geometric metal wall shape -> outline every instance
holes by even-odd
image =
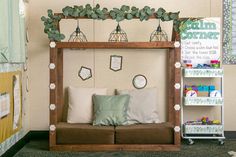
[[[84,81],[92,77],[92,70],[89,68],[82,66],[81,67],[78,73],[78,76]]]
[[[142,89],[146,87],[147,83],[147,78],[143,75],[139,74],[135,76],[134,76],[133,80],[132,83],[133,81],[133,86],[137,89]]]
[[[110,58],[110,69],[116,72],[116,71],[120,71],[122,68],[122,61],[123,57],[121,56],[115,55],[111,55]]]

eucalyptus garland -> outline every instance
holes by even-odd
[[[178,20],[179,16],[179,12],[166,12],[164,8],[160,8],[156,10],[153,8],[148,7],[150,6],[145,6],[144,8],[140,9],[134,6],[130,7],[131,6],[122,5],[121,8],[114,8],[110,11],[106,8],[101,8],[99,4],[98,4],[94,7],[93,7],[89,4],[84,5],[86,6],[79,5],[81,6],[76,6],[76,5],[72,7],[68,6],[62,9],[62,11],[63,16],[76,18],[85,17],[90,19],[99,20],[105,20],[109,17],[117,21],[118,22],[125,20],[130,20],[134,18],[138,18],[141,20],[139,21],[147,20],[152,16],[157,17],[155,18],[160,19],[163,21],[169,21],[173,20],[174,26],[175,31],[179,32],[179,27],[180,21]],[[61,34],[57,28],[57,23],[61,20],[62,16],[62,15],[54,15],[52,10],[48,9],[48,17],[42,16],[41,19],[44,23],[45,29],[44,27],[44,31],[48,36],[48,38],[52,41],[60,41],[64,39],[66,37],[62,34]]]

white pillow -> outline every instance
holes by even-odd
[[[92,95],[96,94],[99,95],[106,95],[107,93],[107,89],[103,88],[81,88],[69,87],[68,91],[69,97],[68,113],[67,118],[67,122],[70,123],[92,123],[93,112]]]
[[[158,114],[157,103],[157,88],[144,88],[146,89],[142,89],[136,90],[138,89],[132,90],[117,90],[117,93],[120,94],[129,94],[130,96],[130,101],[128,107],[127,116],[128,124],[143,123],[158,123],[160,122]]]

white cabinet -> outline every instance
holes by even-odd
[[[182,129],[181,133],[183,139],[187,139],[189,140],[189,144],[193,144],[194,143],[193,139],[217,139],[219,140],[219,144],[224,144],[223,139],[225,139],[224,134],[224,114],[223,81],[223,69],[201,69],[187,68],[183,68],[182,71],[182,77],[181,82],[182,86],[181,91],[182,95],[181,108],[182,106],[181,115],[181,123]],[[220,95],[215,96],[209,95],[204,97],[202,96],[195,96],[193,97],[189,96],[185,96],[185,91],[184,91],[186,83],[188,79],[191,79],[196,81],[196,79],[202,81],[212,79],[217,79],[215,84],[218,84],[219,91],[221,91]],[[186,108],[188,108],[188,110],[192,110],[196,107],[204,107],[208,108],[216,107],[220,108],[220,116],[219,114],[220,119],[219,119],[217,124],[213,122],[214,123],[208,124],[210,123],[205,123],[205,124],[200,121],[196,121],[196,119],[187,119],[185,115],[187,114]],[[199,114],[201,115],[196,115],[200,117],[203,115]]]

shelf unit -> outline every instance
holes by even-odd
[[[216,97],[215,98],[209,97],[184,97],[184,101],[183,101],[185,106],[222,106],[223,104],[223,99],[221,96],[220,98]]]
[[[225,140],[224,131],[224,107],[223,86],[223,75],[224,77],[223,69],[219,68],[220,69],[200,69],[186,68],[182,68],[182,75],[181,82],[182,86],[181,93],[182,97],[181,104],[182,108],[181,113],[181,135],[183,139],[188,139],[190,145],[194,143],[193,139],[217,139],[219,140],[219,144],[224,144],[224,138]],[[184,80],[189,78],[202,79],[210,79],[219,78],[220,87],[221,91],[221,97],[187,97],[183,96],[184,94]],[[217,125],[213,125],[185,124],[184,120],[184,116],[185,112],[184,111],[185,107],[192,107],[190,106],[199,107],[220,107],[220,118],[221,124]]]
[[[49,125],[50,123],[49,132],[49,144],[50,150],[59,151],[118,151],[122,150],[131,151],[176,151],[180,150],[181,141],[180,130],[180,108],[181,94],[180,89],[181,75],[180,61],[180,42],[179,44],[180,37],[178,32],[173,29],[172,37],[172,41],[156,42],[125,42],[121,43],[117,42],[81,42],[77,43],[73,42],[50,42],[50,62],[49,66],[50,80],[49,84],[50,92],[50,118]],[[64,105],[63,80],[63,50],[66,49],[76,49],[74,48],[81,49],[168,49],[167,53],[168,57],[166,59],[168,72],[167,70],[168,99],[166,105],[168,113],[168,120],[173,126],[173,144],[87,144],[67,145],[63,145],[57,144],[56,138],[57,134],[56,124],[62,119],[62,114]],[[63,19],[73,19],[73,17],[66,17],[62,16]],[[59,22],[57,23],[58,31],[60,31],[59,26]],[[79,18],[85,18],[84,16]]]

